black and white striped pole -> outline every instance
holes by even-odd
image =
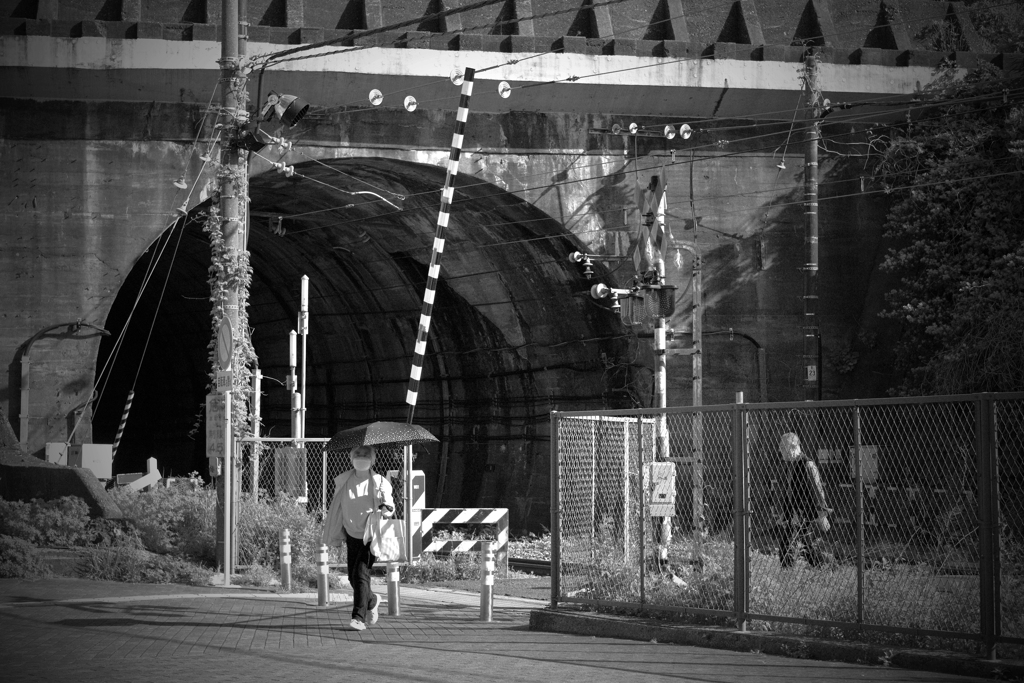
[[[112,460],[116,455],[118,448],[131,408],[134,396],[134,390],[130,390],[127,397],[123,413],[112,447]]]
[[[444,251],[446,230],[448,226],[454,191],[453,182],[458,172],[475,73],[472,68],[467,68],[461,76],[462,88],[445,180],[442,190],[441,203],[437,221],[412,362],[411,374],[407,392],[408,422],[412,424],[418,395],[440,268],[441,257]],[[405,524],[405,555],[408,560],[412,560],[412,445],[404,448],[403,469]],[[453,73],[452,81],[456,82],[457,76]]]

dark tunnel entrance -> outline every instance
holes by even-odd
[[[636,344],[614,315],[587,296],[590,283],[566,257],[579,246],[561,225],[521,199],[477,178],[463,177],[457,182],[415,421],[431,430],[441,441],[420,454],[416,467],[426,472],[428,506],[509,507],[512,527],[538,529],[548,521],[549,411],[633,407],[629,390],[634,371]],[[249,310],[250,331],[263,376],[262,436],[289,436],[290,398],[282,383],[288,371],[288,333],[296,327],[301,276],[310,276],[306,436],[330,436],[338,430],[374,420],[406,420],[405,394],[445,169],[395,160],[360,158],[297,165],[295,178],[270,172],[252,178],[249,248],[253,272]],[[96,373],[104,367],[133,307],[135,312],[95,410],[93,425],[96,441],[112,443],[130,387],[135,383],[135,401],[114,462],[114,472],[144,471],[146,458],[156,457],[163,472],[179,475],[206,470],[203,412],[211,368],[208,345],[213,333],[208,278],[209,243],[202,229],[207,207],[198,207],[139,259],[117,296],[105,325],[113,334],[101,344]]]

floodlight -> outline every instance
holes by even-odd
[[[260,115],[266,122],[275,117],[287,126],[292,127],[298,123],[308,112],[310,105],[305,101],[293,95],[281,94],[271,91],[268,96]]]

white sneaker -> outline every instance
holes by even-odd
[[[350,622],[350,629],[357,631],[361,631],[366,629],[366,624],[358,619],[352,619]]]
[[[372,606],[369,610],[369,624],[373,625],[378,622],[379,616],[380,596],[377,593],[372,593]]]

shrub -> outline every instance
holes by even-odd
[[[158,553],[173,553],[212,563],[216,558],[216,492],[213,486],[203,486],[198,474],[193,473],[189,479],[177,482],[168,488],[155,487],[149,491],[134,491],[126,487],[116,487],[109,492],[126,517],[137,530],[142,544],[145,548]]]
[[[82,498],[66,496],[52,500],[33,499],[29,502],[11,501],[0,499],[0,534],[22,539],[36,545],[62,547],[87,545],[94,535],[90,528],[89,508]]]
[[[145,550],[138,532],[134,530],[122,537],[112,544],[94,549],[82,562],[79,567],[79,573],[83,578],[138,583],[178,583],[190,585],[209,585],[211,572],[207,569],[187,559],[170,555],[159,555]]]
[[[39,559],[36,548],[29,542],[23,539],[5,535],[0,535],[0,578],[29,578],[49,575],[50,571],[48,566]]]

